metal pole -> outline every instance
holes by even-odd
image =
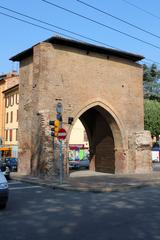
[[[63,182],[63,151],[62,144],[62,140],[60,140],[60,184],[64,183]]]
[[[60,184],[64,183],[63,182],[63,151],[62,140],[58,140],[60,141],[60,160],[59,158],[60,162]],[[60,128],[62,128],[62,122],[61,120],[60,123]],[[62,114],[60,114],[61,118],[62,121],[62,115]]]
[[[63,182],[63,153],[62,140],[59,139],[60,142],[59,147],[60,152],[59,159],[60,175],[60,184],[64,183]],[[63,107],[61,102],[58,102],[56,106],[57,118],[60,122],[60,128],[62,128],[62,115]]]

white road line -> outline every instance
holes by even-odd
[[[26,189],[39,188],[44,188],[41,186],[25,186],[23,187],[12,187],[8,189],[11,190],[21,190]]]
[[[19,181],[15,181],[11,182],[8,182],[8,185],[18,184],[22,183]]]

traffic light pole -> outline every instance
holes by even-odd
[[[49,123],[49,125],[53,126],[53,128],[51,128],[51,136],[55,137],[59,139],[59,166],[60,184],[64,183],[63,182],[63,174],[64,176],[63,169],[64,171],[63,167],[64,163],[63,165],[63,141],[62,139],[64,138],[58,137],[59,130],[64,130],[63,131],[63,135],[65,130],[63,129],[62,128],[62,103],[60,102],[58,102],[56,106],[56,110],[57,114],[56,117],[57,119],[53,121],[54,120],[50,120]],[[54,145],[54,152],[55,150],[55,143]],[[60,126],[60,129],[59,128]]]

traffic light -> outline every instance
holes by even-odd
[[[74,120],[74,118],[72,117],[68,117],[68,124],[72,124],[72,123]]]
[[[53,126],[51,129],[51,136],[57,137],[58,136],[58,132],[60,127],[60,121],[58,120],[51,121],[50,119],[49,124],[49,125]]]

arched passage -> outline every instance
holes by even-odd
[[[118,172],[120,173],[123,172],[123,166],[122,162],[126,159],[124,159],[125,155],[123,153],[123,148],[121,132],[117,123],[113,116],[106,109],[99,105],[97,105],[90,108],[83,113],[81,115],[79,118],[84,126],[87,133],[88,138],[89,142],[90,160],[90,169],[99,172],[113,173]]]

